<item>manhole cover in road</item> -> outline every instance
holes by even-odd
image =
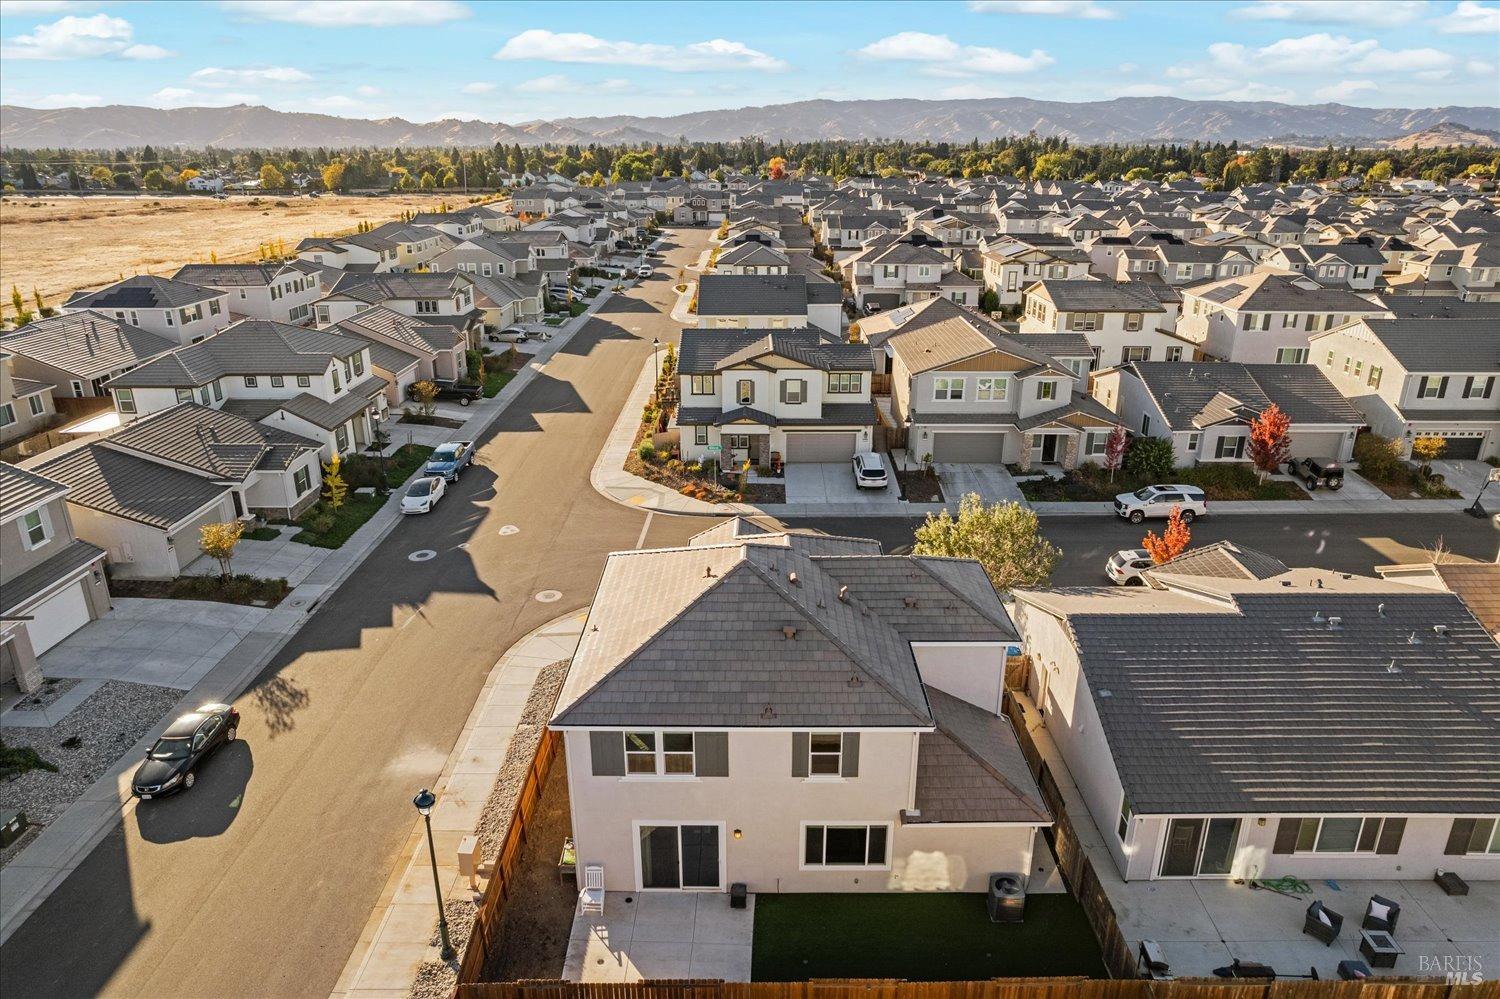
[[[562,595],[561,591],[551,590],[545,590],[536,594],[535,599],[540,602],[547,603],[555,602],[561,599]]]
[[[418,562],[424,562],[435,558],[437,553],[433,550],[417,550],[408,555],[409,561]]]
[[[498,532],[502,536],[509,536],[519,533],[520,529],[518,526],[509,524],[501,527]]]

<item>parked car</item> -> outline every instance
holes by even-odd
[[[1145,580],[1142,574],[1145,570],[1152,568],[1154,563],[1149,553],[1143,549],[1126,549],[1117,552],[1106,562],[1105,573],[1110,580],[1119,585],[1144,585]]]
[[[875,452],[861,452],[854,455],[852,459],[853,471],[857,488],[886,488],[890,481],[885,463],[881,455]]]
[[[147,753],[145,761],[139,766],[132,780],[132,793],[143,800],[163,797],[194,786],[197,768],[218,748],[236,739],[240,716],[232,706],[222,703],[210,703],[181,716],[171,723]]]
[[[472,402],[482,397],[482,386],[477,383],[459,382],[448,379],[431,379],[438,391],[436,398],[440,400],[455,400],[462,406],[467,406]],[[408,398],[416,399],[414,390],[416,382],[408,388]]]
[[[1138,524],[1147,518],[1167,518],[1174,507],[1181,507],[1183,521],[1189,523],[1207,513],[1206,496],[1201,488],[1188,485],[1151,485],[1134,492],[1118,494],[1115,499],[1115,510],[1118,516],[1128,519],[1132,523]]]
[[[486,339],[495,342],[523,342],[531,335],[524,327],[512,325],[499,330],[490,331],[485,334]]]
[[[1286,466],[1286,473],[1301,480],[1310,492],[1321,485],[1335,492],[1343,487],[1344,468],[1336,459],[1325,457],[1304,457],[1290,460]]]
[[[401,502],[401,513],[406,514],[425,514],[432,510],[445,493],[446,483],[443,477],[434,475],[417,478],[408,488]]]
[[[652,266],[647,265],[639,268],[637,272],[639,278],[644,279],[650,278],[654,274],[654,270]]]
[[[425,475],[438,476],[447,481],[458,481],[464,467],[471,463],[473,455],[473,441],[460,441],[445,443],[436,448],[425,464],[423,471]]]
[[[547,342],[551,340],[554,334],[548,330],[531,330],[526,333],[525,339],[530,341],[543,342]]]

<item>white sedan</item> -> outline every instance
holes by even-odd
[[[1128,549],[1116,552],[1106,563],[1105,572],[1109,579],[1119,585],[1145,585],[1143,573],[1155,565],[1149,553],[1143,549]]]
[[[446,481],[440,476],[425,476],[414,481],[408,488],[401,501],[401,513],[406,514],[424,514],[430,512],[446,492]]]

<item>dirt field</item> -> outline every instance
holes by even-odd
[[[325,195],[319,198],[233,197],[223,202],[209,197],[5,197],[0,203],[0,284],[8,314],[10,286],[18,286],[30,305],[32,287],[36,287],[51,306],[72,291],[106,284],[123,274],[150,273],[168,276],[185,263],[207,261],[213,252],[221,262],[255,259],[259,244],[282,239],[289,249],[306,236],[352,231],[362,220],[376,225],[397,218],[404,209],[436,209],[439,196],[350,197]],[[448,196],[449,205],[466,203],[461,196]]]

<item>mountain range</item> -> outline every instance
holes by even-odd
[[[1144,141],[1273,142],[1283,137],[1371,146],[1394,145],[1404,137],[1445,126],[1437,134],[1466,135],[1500,131],[1500,107],[1365,108],[1334,104],[1299,106],[1270,102],[1192,101],[1162,96],[1083,103],[1007,98],[972,100],[815,100],[775,105],[697,112],[665,117],[618,116],[529,121],[513,124],[447,119],[419,124],[401,118],[355,119],[245,105],[167,109],[119,105],[88,108],[35,109],[9,105],[0,107],[0,146],[18,148],[122,148],[148,144],[197,148],[490,146],[496,143],[535,145],[548,143],[611,144],[734,140],[746,137],[789,141],[887,139],[964,142],[1034,132],[1083,144]]]

